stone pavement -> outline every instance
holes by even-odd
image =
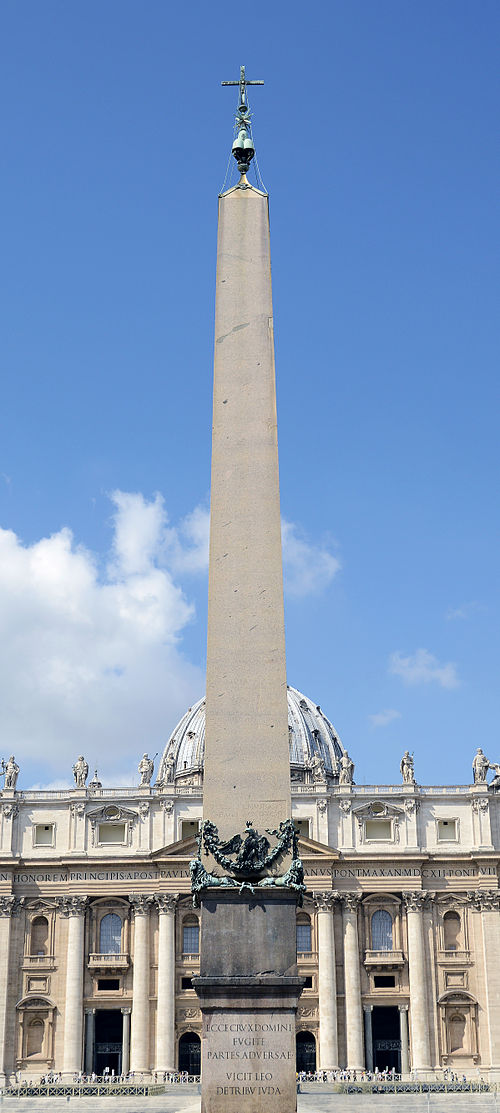
[[[500,1097],[497,1093],[479,1094],[432,1094],[354,1095],[336,1094],[327,1086],[317,1086],[308,1085],[298,1097],[298,1113],[451,1113],[500,1113]],[[192,1092],[183,1094],[175,1088],[172,1093],[151,1097],[84,1097],[80,1098],[0,1097],[0,1113],[61,1113],[65,1110],[97,1113],[200,1113],[200,1097]],[[261,1113],[268,1113],[264,1106]]]

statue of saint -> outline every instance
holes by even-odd
[[[73,773],[76,787],[84,789],[89,769],[88,764],[82,755],[80,755],[75,763],[73,767]]]
[[[346,751],[342,755],[340,762],[339,785],[349,785],[353,784],[354,767],[354,763]]]
[[[414,760],[413,755],[409,755],[409,751],[405,751],[400,763],[400,769],[404,785],[405,784],[415,784]]]
[[[310,766],[312,775],[314,780],[323,781],[326,779],[326,769],[324,760],[319,753],[315,753]]]
[[[154,769],[154,760],[149,758],[148,754],[144,753],[142,758],[139,764],[138,769],[140,776],[140,786],[149,786],[150,784]]]
[[[480,783],[485,783],[486,781],[488,769],[494,767],[491,766],[482,749],[478,748],[472,762],[473,776],[475,784]]]
[[[2,771],[5,775],[4,789],[15,789],[20,769],[18,764],[16,763],[13,755],[11,755],[6,763],[2,761]]]
[[[500,788],[500,763],[488,762],[488,768],[492,770],[496,774],[488,787],[497,790]]]
[[[174,779],[175,769],[175,756],[172,750],[168,755],[166,761],[166,778],[165,776],[166,783],[173,783]]]

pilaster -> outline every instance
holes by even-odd
[[[314,894],[314,900],[317,916],[318,950],[318,977],[320,1036],[320,1068],[328,1070],[337,1069],[338,1063],[337,993],[334,930],[334,906],[337,894],[330,891]]]
[[[342,893],[341,897],[343,905],[344,949],[345,1008],[347,1058],[347,1069],[362,1070],[364,1065],[363,1040],[363,1019],[361,999],[360,964],[357,913],[361,895],[357,893]]]
[[[63,1074],[67,1079],[82,1069],[83,1041],[83,999],[85,911],[87,903],[87,896],[76,895],[65,897],[58,897],[57,902],[60,915],[68,920],[66,967],[66,977],[64,1019]]]
[[[175,914],[178,894],[158,894],[155,899],[159,920],[158,953],[158,981],[156,1043],[156,1057],[155,1068],[158,1072],[173,1070],[175,1066]]]
[[[416,1073],[430,1071],[430,1055],[429,1024],[426,985],[426,970],[424,940],[423,911],[426,895],[420,891],[403,893],[407,916],[408,944],[408,958],[410,995],[412,1070]]]
[[[132,1006],[132,1024],[130,1062],[130,1068],[133,1072],[144,1073],[150,1070],[149,1054],[150,988],[150,908],[153,898],[149,896],[139,895],[131,895],[130,900],[134,917],[133,995]]]

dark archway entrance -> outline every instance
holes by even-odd
[[[297,1072],[314,1072],[316,1069],[316,1045],[314,1036],[311,1032],[305,1031],[297,1032],[296,1039],[296,1068]]]
[[[387,1068],[400,1073],[401,1065],[400,1013],[398,1007],[382,1007],[374,1006],[372,1016],[373,1060],[374,1067],[381,1071]]]
[[[121,1010],[97,1009],[95,1016],[94,1070],[99,1075],[106,1073],[120,1074],[122,1069],[123,1017]]]
[[[179,1072],[186,1072],[191,1075],[199,1075],[201,1068],[201,1045],[200,1038],[196,1033],[188,1032],[182,1035],[179,1041]]]

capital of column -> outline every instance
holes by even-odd
[[[351,913],[355,913],[361,900],[361,894],[354,892],[344,892],[340,894],[340,899],[346,912]]]
[[[428,898],[428,894],[419,890],[417,891],[403,892],[403,901],[407,912],[421,912]]]
[[[500,907],[500,890],[476,890],[467,892],[468,899],[474,909],[481,912],[498,910]]]
[[[153,903],[155,898],[151,895],[143,894],[133,894],[128,898],[135,917],[140,916],[146,916],[149,914],[150,908]]]
[[[25,897],[17,897],[11,894],[0,896],[0,917],[9,917],[17,914],[20,910],[25,901]]]
[[[175,914],[176,907],[179,897],[179,893],[173,894],[156,894],[154,898],[154,903],[156,906],[159,914]]]
[[[87,1008],[87,1007],[84,1009],[85,1015],[93,1015],[97,1012],[96,1008]]]
[[[409,1005],[407,1004],[398,1004],[398,1008],[400,1012],[408,1012],[409,1010]]]
[[[88,896],[76,895],[74,896],[61,896],[56,898],[56,905],[61,915],[66,917],[71,916],[80,916],[84,914],[88,900]]]
[[[122,1007],[121,1010],[120,1010],[123,1015],[130,1015],[132,1011],[133,1010],[129,1007]]]
[[[363,1011],[366,1013],[371,1013],[373,1010],[373,1005],[371,1004],[364,1004],[363,1007]]]
[[[318,913],[332,913],[335,902],[339,899],[339,895],[336,891],[330,890],[330,891],[315,893],[313,897],[313,901],[315,908]]]

